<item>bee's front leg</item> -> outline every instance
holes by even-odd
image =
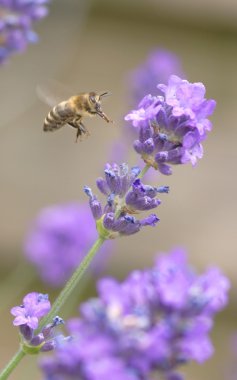
[[[77,143],[79,136],[81,139],[82,133],[82,132],[79,126],[77,126],[77,130],[75,143],[76,141]]]
[[[83,137],[83,133],[84,134],[88,137],[90,134],[88,130],[82,122],[80,122],[77,126],[76,143],[78,139],[80,136],[81,141]]]
[[[79,137],[80,137],[81,141],[84,133],[87,136],[91,135],[90,134],[88,130],[85,126],[81,121],[81,118],[77,118],[79,119],[75,119],[72,121],[67,123],[71,126],[77,129],[76,138],[75,142],[77,142]]]
[[[82,122],[81,120],[78,120],[78,128],[77,137],[81,135],[82,137],[82,134],[85,134],[87,137],[90,136],[90,133],[86,127]]]

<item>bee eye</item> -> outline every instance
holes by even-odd
[[[96,103],[96,100],[94,96],[90,96],[90,100],[92,103]]]

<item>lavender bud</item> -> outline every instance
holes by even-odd
[[[158,190],[157,192],[157,188],[154,187],[149,185],[145,185],[142,187],[144,187],[146,195],[150,197],[150,198],[154,198],[157,194]]]
[[[164,142],[168,141],[168,136],[167,135],[163,133],[159,133],[159,135],[158,135],[160,140]]]
[[[133,218],[135,220],[129,220],[127,217],[127,224],[125,228],[121,230],[121,234],[124,235],[131,235],[136,233],[139,232],[141,226],[139,221],[137,221]]]
[[[152,154],[154,150],[154,147],[155,149],[154,143],[152,138],[150,138],[146,140],[143,144],[143,152],[146,154]]]
[[[142,124],[140,128],[139,137],[140,142],[143,143],[149,139],[152,138],[153,134],[153,133],[152,129],[148,123],[144,124]]]
[[[56,315],[53,319],[53,321],[52,326],[54,327],[65,323],[65,322],[61,317],[57,316]]]
[[[105,169],[105,175],[107,184],[111,192],[115,194],[119,194],[121,186],[120,185],[120,180],[119,176],[118,176],[110,169]]]
[[[172,170],[170,166],[166,164],[159,162],[158,165],[159,170],[162,174],[166,175],[170,175],[172,174]]]
[[[93,194],[91,188],[87,187],[89,186],[84,186],[84,192],[85,192],[88,197],[89,195],[89,198],[93,198]]]
[[[54,316],[52,323],[49,324],[43,327],[42,332],[43,335],[45,339],[51,338],[54,334],[54,330],[58,325],[63,324],[65,323],[63,319],[61,317],[57,316],[55,318]]]
[[[135,140],[133,144],[133,146],[135,150],[138,154],[142,154],[144,151],[144,144],[138,140]]]
[[[120,232],[124,231],[124,228],[125,230],[128,224],[128,222],[125,217],[121,217],[119,218],[114,221],[113,230],[116,231]]]
[[[100,178],[97,179],[96,182],[98,188],[101,192],[101,193],[105,195],[109,195],[110,191],[110,190],[108,185],[104,179],[100,177]]]
[[[41,333],[35,336],[31,339],[30,344],[32,346],[39,346],[44,340],[44,335]]]
[[[168,152],[166,151],[161,151],[163,152],[158,152],[155,157],[156,162],[164,162],[168,161],[169,155],[168,157]]]
[[[154,214],[149,215],[147,218],[145,218],[140,221],[142,226],[154,226],[152,227],[156,226],[156,224],[161,220]]]
[[[103,213],[102,212],[102,207],[100,202],[95,198],[94,199],[90,199],[90,206],[94,219],[96,220],[100,219]]]
[[[145,196],[145,197],[138,199],[134,204],[134,208],[141,211],[150,210],[159,206],[161,202],[159,199],[153,199],[149,197]]]
[[[19,326],[20,332],[24,338],[25,340],[30,341],[32,338],[34,334],[34,330],[27,325],[25,324]]]
[[[141,173],[141,169],[137,166],[135,166],[131,168],[131,173],[132,175],[131,174],[132,179],[134,179]]]
[[[107,213],[104,218],[103,223],[104,227],[109,230],[112,230],[114,226],[114,213]]]
[[[41,347],[40,351],[42,352],[46,352],[54,350],[56,346],[56,344],[55,340],[50,340],[52,341],[48,341]]]
[[[156,191],[159,193],[169,193],[169,186],[163,186],[156,188]]]

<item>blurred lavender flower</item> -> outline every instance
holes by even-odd
[[[162,93],[157,90],[157,83],[167,83],[169,78],[173,73],[179,76],[184,77],[181,62],[177,55],[168,50],[160,49],[156,49],[151,52],[144,63],[133,71],[130,76],[130,86],[133,100],[133,104],[137,105],[146,94],[157,95],[162,95]]]
[[[39,20],[47,15],[48,11],[45,5],[50,1],[48,0],[8,0],[0,0],[0,64],[5,62],[9,56],[16,52],[23,52],[29,43],[34,43],[38,41],[38,36],[32,29],[33,22]]]
[[[39,321],[43,316],[47,315],[51,308],[50,303],[48,299],[48,295],[35,292],[33,292],[26,295],[23,300],[23,304],[19,306],[16,306],[11,309],[11,314],[15,316],[13,323],[14,326],[19,326],[21,337],[21,342],[23,349],[26,353],[36,353],[40,351],[49,351],[54,349],[56,345],[55,328],[57,326],[64,323],[64,322],[60,317],[56,316],[51,323],[45,326],[41,331],[35,335],[35,331],[38,327]]]
[[[94,221],[87,205],[75,203],[51,206],[42,210],[35,221],[26,239],[24,249],[27,257],[37,268],[43,280],[52,286],[59,286],[65,283],[83,258],[87,251],[93,243],[97,236],[96,230],[94,226]],[[105,255],[112,246],[102,247],[99,261],[95,259],[94,268],[97,271],[103,267],[105,260]]]
[[[155,187],[144,185],[138,177],[140,170],[138,167],[133,167],[130,171],[126,163],[119,166],[116,164],[111,165],[107,164],[104,171],[105,178],[97,178],[97,186],[101,193],[107,197],[107,203],[103,210],[102,205],[89,187],[84,188],[85,192],[89,197],[89,201],[92,213],[97,223],[98,232],[105,236],[109,239],[114,238],[120,235],[130,235],[139,231],[144,226],[155,226],[159,220],[155,214],[150,214],[149,216],[139,220],[132,216],[142,211],[146,211],[156,208],[162,202],[156,198],[158,193],[168,193],[169,187]]]
[[[222,309],[227,303],[227,293],[230,285],[228,279],[222,275],[218,269],[214,268],[210,269],[201,275],[197,275],[187,264],[185,254],[181,249],[176,249],[169,255],[163,255],[159,257],[154,267],[148,270],[132,272],[123,283],[118,283],[115,279],[109,278],[99,281],[98,286],[99,298],[93,299],[83,304],[80,309],[81,319],[75,319],[68,322],[67,327],[73,337],[70,342],[65,342],[58,346],[54,352],[54,356],[44,359],[41,364],[46,380],[68,380],[77,378],[90,380],[111,379],[111,372],[116,379],[137,380],[152,377],[153,371],[159,371],[167,380],[183,378],[176,371],[179,366],[192,360],[202,363],[212,355],[213,348],[208,335],[213,323],[214,314]]]
[[[173,173],[170,164],[185,164],[189,162],[193,165],[196,165],[198,159],[202,158],[203,154],[203,149],[201,142],[205,140],[207,136],[207,132],[211,130],[212,125],[208,118],[213,113],[216,103],[213,99],[207,100],[205,97],[205,86],[201,83],[191,83],[172,74],[167,85],[157,85],[164,95],[162,96],[155,96],[147,95],[140,103],[137,110],[130,112],[124,119],[130,121],[134,127],[139,129],[139,139],[134,142],[134,148],[137,153],[140,154],[144,161],[162,173],[168,175]]]

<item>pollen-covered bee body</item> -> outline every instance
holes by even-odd
[[[78,95],[72,96],[67,100],[63,101],[59,103],[51,109],[44,121],[43,131],[54,131],[68,124],[70,126],[77,129],[76,142],[78,138],[84,134],[89,135],[88,130],[82,122],[82,117],[94,116],[98,115],[102,118],[107,122],[112,122],[101,109],[101,98],[109,93],[98,94],[94,92],[87,93],[82,93]]]

